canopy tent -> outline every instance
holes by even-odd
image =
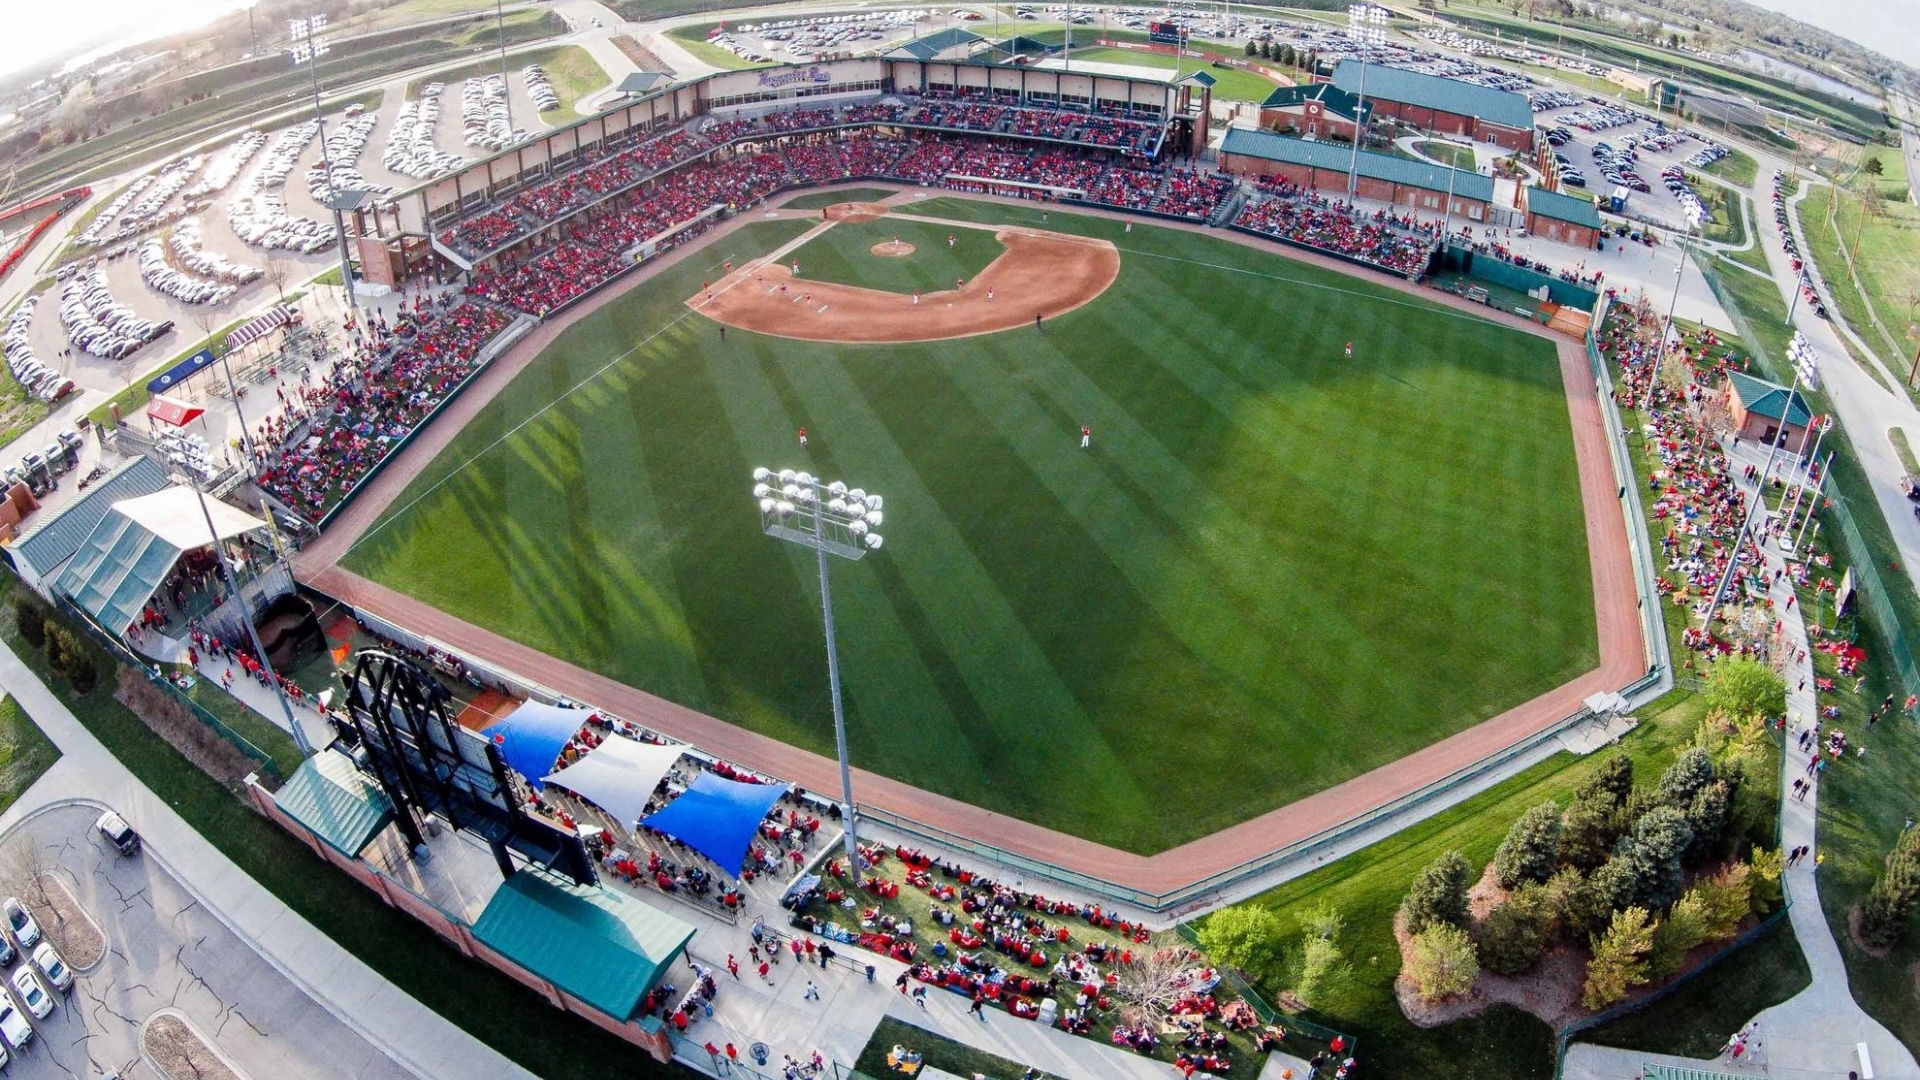
[[[274,330],[293,321],[294,309],[287,307],[276,307],[249,321],[228,334],[226,338],[226,349],[230,351],[244,346]]]
[[[605,739],[601,745],[571,764],[544,777],[544,782],[562,787],[604,809],[625,829],[631,829],[644,813],[648,800],[666,774],[680,757],[685,748],[675,745],[655,745],[617,736]]]
[[[174,427],[182,427],[203,415],[205,410],[164,395],[156,394],[151,399],[145,411],[149,418]]]
[[[147,389],[152,394],[160,394],[188,380],[210,367],[215,359],[211,349],[202,349],[148,382]]]
[[[226,539],[268,527],[266,522],[221,502],[209,500],[203,513],[199,494],[189,487],[173,486],[154,493],[117,502],[91,532],[54,584],[110,632],[118,633],[134,623],[184,552],[209,546],[215,536]],[[210,533],[206,522],[210,512],[215,530]]]
[[[492,740],[507,765],[523,776],[537,791],[543,787],[542,779],[551,772],[562,750],[591,715],[588,711],[547,704],[529,700],[523,703],[505,718],[482,730],[481,734]]]
[[[738,873],[749,846],[767,812],[789,789],[784,785],[741,782],[702,772],[685,793],[641,823],[686,844],[731,873]]]

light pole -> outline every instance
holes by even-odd
[[[507,48],[504,27],[503,9],[501,0],[496,0],[496,15],[497,37],[500,53],[503,88],[503,104],[509,136],[513,129],[511,114],[511,88],[508,81]]]
[[[327,23],[325,14],[316,14],[308,18],[290,20],[289,26],[292,43],[290,54],[296,66],[304,64],[308,67],[315,119],[320,141],[320,164],[327,179],[327,187],[330,197],[334,191],[334,178],[326,144],[326,133],[318,88],[318,62],[329,50],[327,39],[322,35]],[[343,285],[346,291],[348,308],[354,304],[353,277],[343,218],[339,209],[333,209],[333,216],[340,255]]]
[[[1348,201],[1350,205],[1354,202],[1357,192],[1358,155],[1369,125],[1365,125],[1365,90],[1367,67],[1367,50],[1385,43],[1386,35],[1385,27],[1387,10],[1369,3],[1360,3],[1349,6],[1350,34],[1356,39],[1360,73],[1355,116],[1355,130],[1347,188]]]
[[[777,472],[763,467],[754,469],[752,493],[760,510],[763,532],[772,537],[812,549],[816,553],[821,590],[830,687],[841,788],[844,837],[850,875],[861,869],[855,825],[855,814],[829,580],[829,554],[855,562],[881,547],[884,541],[879,529],[884,520],[882,497],[839,482],[826,483],[807,472],[783,468]]]
[[[1766,488],[1776,456],[1784,442],[1795,402],[1799,399],[1797,391],[1801,381],[1798,367],[1783,409],[1781,422],[1769,451],[1766,466],[1760,475],[1753,498],[1742,518],[1741,525],[1728,552],[1728,561],[1703,620],[1702,630],[1711,638],[1713,621],[1720,607],[1738,562],[1739,555],[1756,512],[1763,506]]]
[[[1653,365],[1642,407],[1651,408],[1653,394],[1667,347],[1667,341],[1671,334],[1677,303],[1677,299],[1687,260],[1687,241],[1691,232],[1679,236],[1680,256],[1674,272],[1674,285],[1668,313],[1663,324],[1661,337],[1657,347]]]

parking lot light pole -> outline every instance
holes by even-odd
[[[1367,50],[1385,44],[1387,10],[1370,3],[1357,3],[1349,7],[1349,34],[1356,39],[1360,72],[1360,79],[1356,101],[1355,126],[1347,188],[1348,203],[1352,205],[1357,197],[1358,156],[1369,126],[1365,122],[1365,92],[1367,69]]]
[[[501,72],[503,83],[503,98],[507,127],[510,135],[513,129],[511,106],[511,89],[508,78],[507,46],[504,27],[503,8],[501,0],[496,0],[496,17],[497,37],[501,63]]]
[[[326,176],[328,193],[333,193],[335,180],[326,145],[327,138],[318,86],[318,62],[329,50],[327,39],[322,34],[327,22],[325,14],[316,14],[308,18],[290,20],[291,56],[296,66],[304,64],[308,67],[314,112],[320,143],[320,164]],[[341,262],[343,283],[347,296],[347,305],[350,309],[354,302],[354,284],[349,251],[341,212],[336,208],[333,215]]]
[[[1667,338],[1671,336],[1677,305],[1677,299],[1688,256],[1687,242],[1691,235],[1690,231],[1677,238],[1679,245],[1679,259],[1674,270],[1674,284],[1668,312],[1662,326],[1661,337],[1657,347],[1646,393],[1642,403],[1644,407],[1651,409],[1652,396],[1657,383],[1667,347]]]
[[[754,469],[752,493],[758,505],[765,535],[812,549],[816,554],[821,589],[829,679],[841,789],[844,842],[850,875],[856,875],[862,866],[859,854],[829,576],[829,554],[855,562],[882,546],[883,497],[838,482],[826,483],[806,472],[787,469],[776,472],[765,467]]]

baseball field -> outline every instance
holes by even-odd
[[[754,466],[800,468],[884,495],[886,547],[858,563],[835,563],[833,589],[853,760],[867,769],[1083,838],[1145,854],[1164,850],[1390,763],[1588,671],[1599,662],[1593,588],[1565,387],[1552,343],[1375,284],[1210,235],[948,198],[867,222],[773,221],[748,224],[622,294],[563,332],[424,469],[341,561],[344,568],[563,660],[816,753],[834,749],[813,555],[763,536],[750,488]],[[1008,263],[1044,256],[1045,245],[1094,244],[1119,272],[1043,321],[997,329],[1026,293],[939,285],[949,275],[1043,284],[1046,275]],[[822,324],[884,308],[893,321],[975,319],[947,340],[837,345]],[[729,302],[787,305],[720,332]],[[874,254],[897,233],[913,254]],[[919,312],[905,292],[932,287]]]

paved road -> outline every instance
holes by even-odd
[[[78,974],[74,988],[46,1019],[34,1022],[39,1038],[17,1057],[10,1075],[26,1078],[93,1077],[109,1069],[143,1077],[149,1070],[134,1070],[141,1028],[163,1009],[182,1016],[229,1059],[256,1078],[398,1080],[411,1075],[323,1009],[223,925],[168,873],[157,857],[122,857],[93,834],[94,807],[72,805],[50,809],[11,829],[0,844],[0,863],[10,862],[22,848],[34,846],[104,934],[110,948],[91,968]],[[55,794],[78,780],[74,767],[57,765],[39,782]]]
[[[147,839],[148,849],[140,858],[157,862],[204,911],[212,914],[279,974],[357,1036],[422,1080],[532,1080],[532,1075],[392,985],[285,906],[204,839],[164,801],[133,776],[8,649],[0,645],[0,684],[62,751],[62,760],[0,817],[0,832],[12,827],[38,809],[60,801],[83,798],[115,807]],[[253,1074],[258,1080],[277,1075],[271,1069]]]

